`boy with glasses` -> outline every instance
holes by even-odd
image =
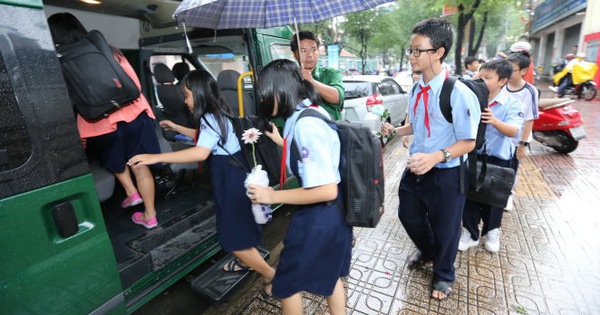
[[[396,128],[387,123],[383,126],[382,134],[395,133],[402,135],[414,134],[414,138],[409,150],[410,156],[399,186],[400,203],[398,212],[399,218],[407,233],[418,249],[406,259],[409,268],[416,267],[427,261],[433,261],[433,270],[434,276],[431,297],[440,300],[446,299],[452,292],[452,286],[455,279],[454,261],[456,257],[461,227],[461,220],[466,198],[466,190],[461,190],[460,175],[460,157],[473,150],[480,116],[480,107],[476,95],[460,81],[456,81],[450,96],[452,111],[453,123],[449,123],[441,112],[439,98],[443,83],[449,74],[441,65],[452,45],[453,35],[450,23],[442,19],[435,18],[422,21],[413,28],[410,48],[406,50],[413,70],[423,71],[423,76],[414,90],[410,92],[409,124]]]

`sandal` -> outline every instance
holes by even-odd
[[[432,293],[431,298],[441,301],[448,299],[448,298],[452,293],[452,288],[453,282],[441,281],[435,281],[432,288]],[[438,291],[438,297],[434,297],[433,294],[434,291]],[[439,293],[444,294],[445,294],[445,298],[439,298]]]
[[[423,257],[422,252],[417,250],[407,257],[406,262],[406,264],[409,269],[413,269],[419,267],[423,264],[429,261],[431,261],[431,259],[427,259]]]
[[[266,286],[268,286],[272,284],[272,282],[270,281],[268,282],[263,282],[262,285],[263,286],[261,290],[260,289],[260,294],[263,299],[263,300],[267,301],[270,299],[275,299],[272,294],[267,293],[266,290]]]
[[[249,266],[242,264],[240,260],[238,258],[234,258],[224,264],[223,269],[224,271],[231,272],[248,271],[252,270]]]

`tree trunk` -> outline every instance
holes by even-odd
[[[484,14],[482,23],[479,33],[477,41],[475,43],[474,50],[476,54],[481,45],[483,38],[486,26],[487,26],[488,12],[487,10]]]
[[[458,5],[459,14],[458,18],[457,37],[457,43],[455,49],[455,59],[456,73],[460,74],[462,71],[462,50],[464,39],[464,29],[467,23],[472,19],[473,15],[481,3],[481,0],[475,0],[474,4],[469,13],[465,14],[464,11],[464,6],[461,4]]]
[[[473,17],[470,22],[469,27],[469,35],[467,51],[467,56],[475,56],[476,52],[477,51],[473,49],[474,47],[475,34],[476,26],[476,21],[475,17]]]
[[[461,52],[462,48],[462,44],[464,40],[464,30],[466,23],[465,19],[464,8],[462,4],[458,5],[459,14],[458,19],[457,34],[455,52],[455,73],[460,75],[462,72],[462,54]]]

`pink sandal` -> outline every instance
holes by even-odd
[[[135,212],[132,216],[132,221],[136,224],[141,225],[148,229],[152,229],[158,225],[156,217],[145,220],[141,218],[145,215],[141,212]]]
[[[143,201],[140,196],[137,192],[126,198],[122,201],[121,206],[123,208],[131,207],[139,204],[143,202]]]

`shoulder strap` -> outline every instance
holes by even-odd
[[[227,153],[234,161],[236,165],[245,171],[249,173],[251,170],[248,165],[247,165],[241,161],[236,157],[229,152],[223,145],[221,141],[221,138],[217,143],[217,145]],[[220,133],[208,122],[208,121],[203,115],[201,118],[209,127],[210,128],[218,134]]]
[[[313,117],[321,119],[325,121],[332,129],[337,130],[337,127],[333,121],[322,114],[316,110],[308,108],[301,112],[296,120],[296,123],[301,119],[305,117]],[[298,158],[301,156],[300,151],[297,146],[295,138],[292,140],[292,144],[290,150],[293,150],[296,157]],[[295,128],[295,124],[291,131],[292,132],[294,132],[293,128]]]
[[[440,95],[440,107],[441,111],[445,118],[449,123],[453,123],[452,114],[452,109],[450,100],[452,91],[456,82],[457,78],[456,76],[450,76],[444,80]]]
[[[91,43],[103,54],[108,58],[110,57],[109,61],[114,59],[112,50],[106,41],[104,37],[100,32],[96,30],[92,30],[86,34],[86,38],[90,40]]]

